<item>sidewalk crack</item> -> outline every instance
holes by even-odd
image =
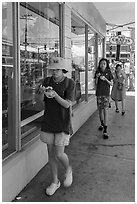
[[[93,147],[100,146],[105,146],[110,147],[123,146],[135,146],[135,144],[89,144],[93,146]]]

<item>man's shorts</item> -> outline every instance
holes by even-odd
[[[53,144],[57,146],[68,146],[70,141],[70,135],[68,134],[63,133],[65,132],[57,133],[53,133],[45,132],[41,131],[41,133],[40,137],[41,141],[47,144]]]
[[[109,108],[109,104],[110,98],[109,96],[97,96],[97,104],[98,110],[104,109],[108,109]]]

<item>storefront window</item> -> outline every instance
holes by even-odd
[[[10,118],[12,117],[11,110],[12,92],[12,88],[13,60],[13,45],[12,26],[12,4],[10,3],[3,2],[2,5],[2,141],[3,149],[6,149],[8,146],[8,141],[12,134],[9,129],[10,123],[10,121],[14,118]]]
[[[20,6],[20,58],[21,80],[21,128],[22,138],[31,133],[35,131],[39,126],[41,119],[42,114],[43,116],[43,105],[40,101],[39,95],[37,93],[37,89],[40,83],[44,77],[48,75],[46,68],[50,61],[50,58],[60,55],[59,34],[59,4],[55,2],[31,2],[27,3],[21,3]]]
[[[72,62],[72,77],[75,81],[77,85],[78,84],[81,91],[81,95],[80,93],[78,100],[77,98],[77,103],[85,99],[85,24],[81,21],[72,13],[71,24],[71,44]]]
[[[103,54],[103,38],[99,37],[98,38],[98,61],[102,58]]]
[[[72,63],[72,77],[77,83],[77,81],[80,82],[81,96],[82,97],[78,100],[81,101],[86,100],[86,92],[85,87],[86,81],[87,79],[87,86],[88,92],[87,90],[88,96],[88,97],[95,94],[94,83],[94,76],[96,67],[95,66],[95,33],[89,26],[88,29],[88,44],[87,50],[88,48],[88,57],[85,58],[85,32],[86,26],[85,28],[85,23],[81,21],[77,16],[72,13],[71,24],[72,29],[71,30],[71,43]],[[86,58],[88,60],[87,65],[88,63],[87,70],[88,74],[86,74],[87,75],[86,79],[85,79],[85,62]]]
[[[96,67],[95,66],[95,37],[94,32],[90,29],[89,28],[88,37],[88,94],[89,96],[95,94],[94,83],[94,76]]]

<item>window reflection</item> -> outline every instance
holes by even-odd
[[[98,61],[102,58],[103,52],[103,38],[99,37],[98,38]]]
[[[59,43],[59,4],[55,2],[50,2],[52,3],[46,2],[30,2],[28,3],[21,3],[20,6],[20,58],[21,80],[21,116],[22,124],[21,122],[22,129],[21,131],[23,135],[25,131],[31,132],[30,129],[34,130],[34,126],[39,125],[39,121],[37,124],[35,119],[39,119],[42,115],[41,111],[44,109],[43,105],[40,101],[39,96],[37,93],[37,89],[42,79],[46,77],[50,73],[48,73],[46,68],[50,61],[53,56],[60,56]],[[31,117],[35,115],[38,117]]]
[[[76,99],[77,103],[78,103],[83,100],[84,100],[85,92],[85,26],[86,25],[78,24],[76,18],[72,13],[71,25],[72,23],[71,38],[71,46],[72,64],[72,77],[76,83],[76,85],[79,91],[79,95],[77,101]]]
[[[8,110],[10,108],[9,105],[11,97],[11,91],[12,93],[11,86],[11,79],[13,68],[13,50],[12,52],[13,47],[12,30],[12,16],[11,3],[9,3],[3,2],[2,5],[2,145],[4,145],[8,143],[9,132],[8,131],[9,122],[10,122],[8,118],[9,117]]]
[[[71,38],[71,43],[72,63],[72,69],[73,67],[72,75],[73,79],[77,82],[77,81],[80,82],[81,94],[81,99],[78,101],[83,101],[85,98],[85,24],[73,14],[72,13],[71,25],[72,23]],[[89,96],[95,94],[94,84],[94,80],[95,66],[95,34],[89,27],[88,34],[88,80],[88,94]]]
[[[95,94],[94,85],[94,74],[96,69],[95,64],[95,36],[92,30],[89,30],[88,37],[88,94],[90,95]]]

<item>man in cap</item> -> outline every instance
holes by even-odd
[[[62,163],[66,170],[64,184],[65,187],[69,187],[72,183],[73,179],[72,174],[72,168],[69,163],[68,155],[64,152],[65,146],[69,145],[70,135],[70,106],[74,96],[75,84],[73,80],[63,75],[68,72],[67,67],[66,59],[61,58],[56,56],[50,63],[48,69],[52,71],[52,77],[46,77],[41,88],[41,89],[44,94],[45,110],[44,112],[40,138],[42,142],[46,143],[48,148],[49,162],[51,168],[52,178],[53,180],[50,186],[46,190],[46,195],[53,195],[60,186],[61,184],[58,178],[58,159]]]

